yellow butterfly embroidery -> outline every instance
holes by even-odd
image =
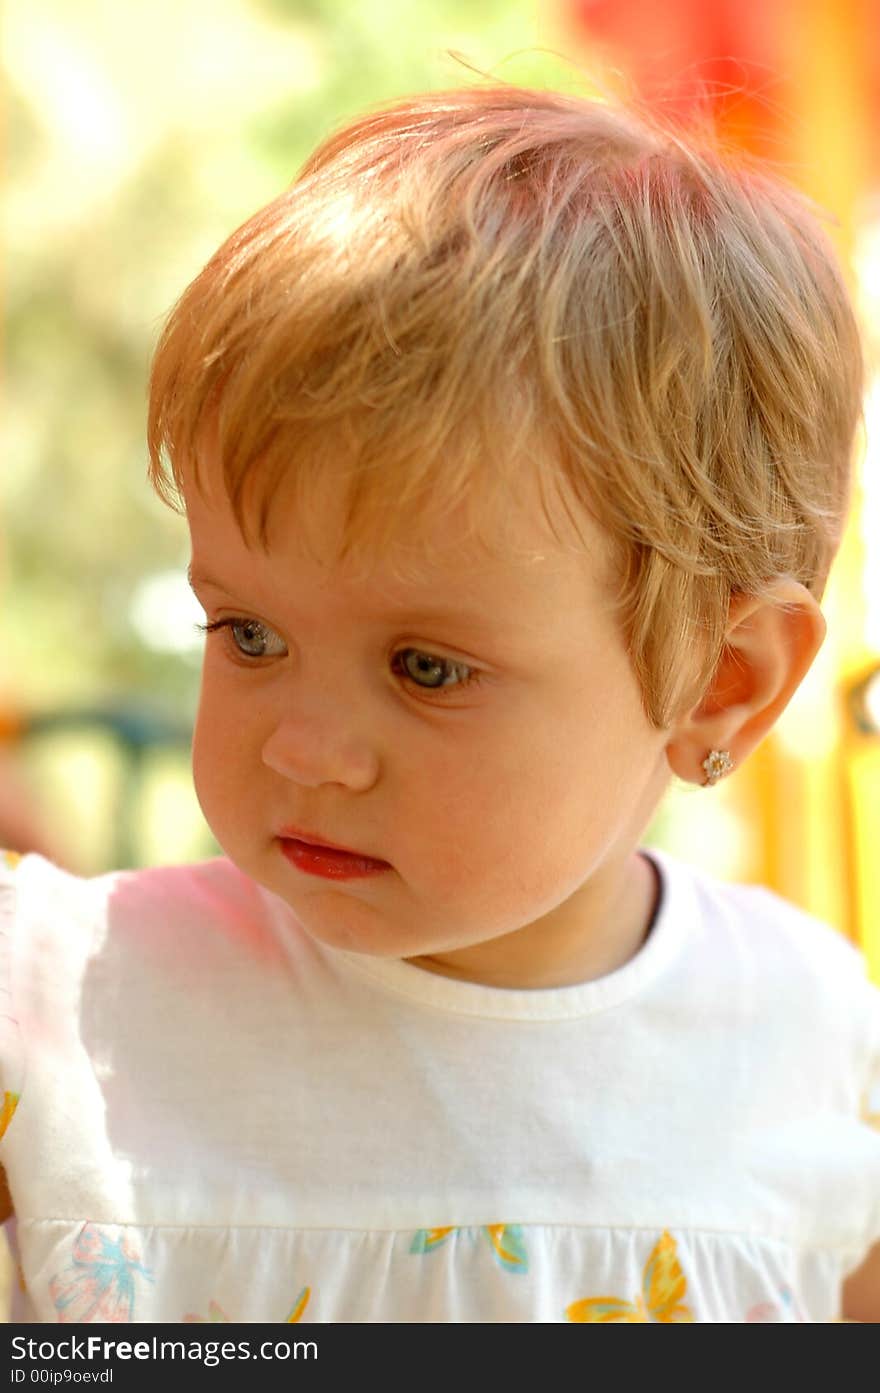
[[[2,1107],[0,1105],[0,1139],[4,1135],[7,1128],[10,1123],[19,1101],[19,1094],[13,1092],[5,1091],[3,1097]]]
[[[5,865],[10,869],[14,869],[18,865],[22,858],[20,853],[4,849],[0,851],[0,858]]]
[[[493,1224],[482,1227],[499,1264],[508,1271],[525,1272],[529,1269],[522,1227],[518,1225]],[[409,1251],[418,1254],[429,1253],[439,1246],[456,1230],[455,1226],[418,1230],[414,1236]],[[473,1238],[477,1230],[467,1228],[462,1230]]]
[[[413,1240],[410,1251],[421,1253],[430,1252],[445,1240],[455,1230],[455,1226],[448,1226],[419,1230]]]
[[[300,1292],[289,1314],[286,1319],[286,1323],[296,1323],[300,1321],[307,1305],[311,1294],[311,1288],[306,1285]]]
[[[652,1251],[645,1265],[642,1280],[642,1292],[631,1302],[619,1298],[603,1296],[576,1301],[565,1308],[569,1321],[583,1323],[693,1323],[693,1313],[681,1302],[686,1293],[686,1281],[676,1255],[676,1243],[668,1231],[664,1231]]]

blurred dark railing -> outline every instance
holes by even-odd
[[[157,754],[173,752],[188,757],[192,736],[192,722],[169,713],[166,708],[126,698],[119,702],[65,707],[30,713],[22,712],[0,714],[0,745],[27,771],[30,756],[42,742],[55,736],[80,733],[100,735],[111,743],[119,770],[114,793],[114,808],[108,833],[107,860],[114,868],[139,865],[141,861],[139,814],[149,764]]]

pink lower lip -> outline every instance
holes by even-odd
[[[389,863],[355,854],[312,845],[295,839],[279,838],[281,849],[286,858],[299,869],[326,878],[340,880],[366,877],[390,869]]]

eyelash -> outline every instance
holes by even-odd
[[[405,680],[420,693],[440,694],[442,701],[444,692],[455,692],[478,685],[483,678],[479,670],[454,660],[443,658],[423,650],[415,648],[403,648],[395,654],[395,664],[402,654],[416,653],[423,657],[427,657],[437,664],[444,664],[467,674],[462,680],[450,687],[423,687],[404,674]],[[235,638],[234,630],[249,625],[266,631],[266,627],[258,621],[239,618],[225,618],[204,624],[195,624],[196,629],[206,635],[223,630],[228,631],[229,637],[239,658],[255,662],[265,655],[247,653],[240,647]]]

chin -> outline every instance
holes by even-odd
[[[276,891],[285,901],[305,931],[317,941],[329,947],[376,957],[397,957],[410,950],[406,944],[396,942],[371,907],[354,901],[344,890],[329,888],[319,895],[292,897],[289,892]]]

